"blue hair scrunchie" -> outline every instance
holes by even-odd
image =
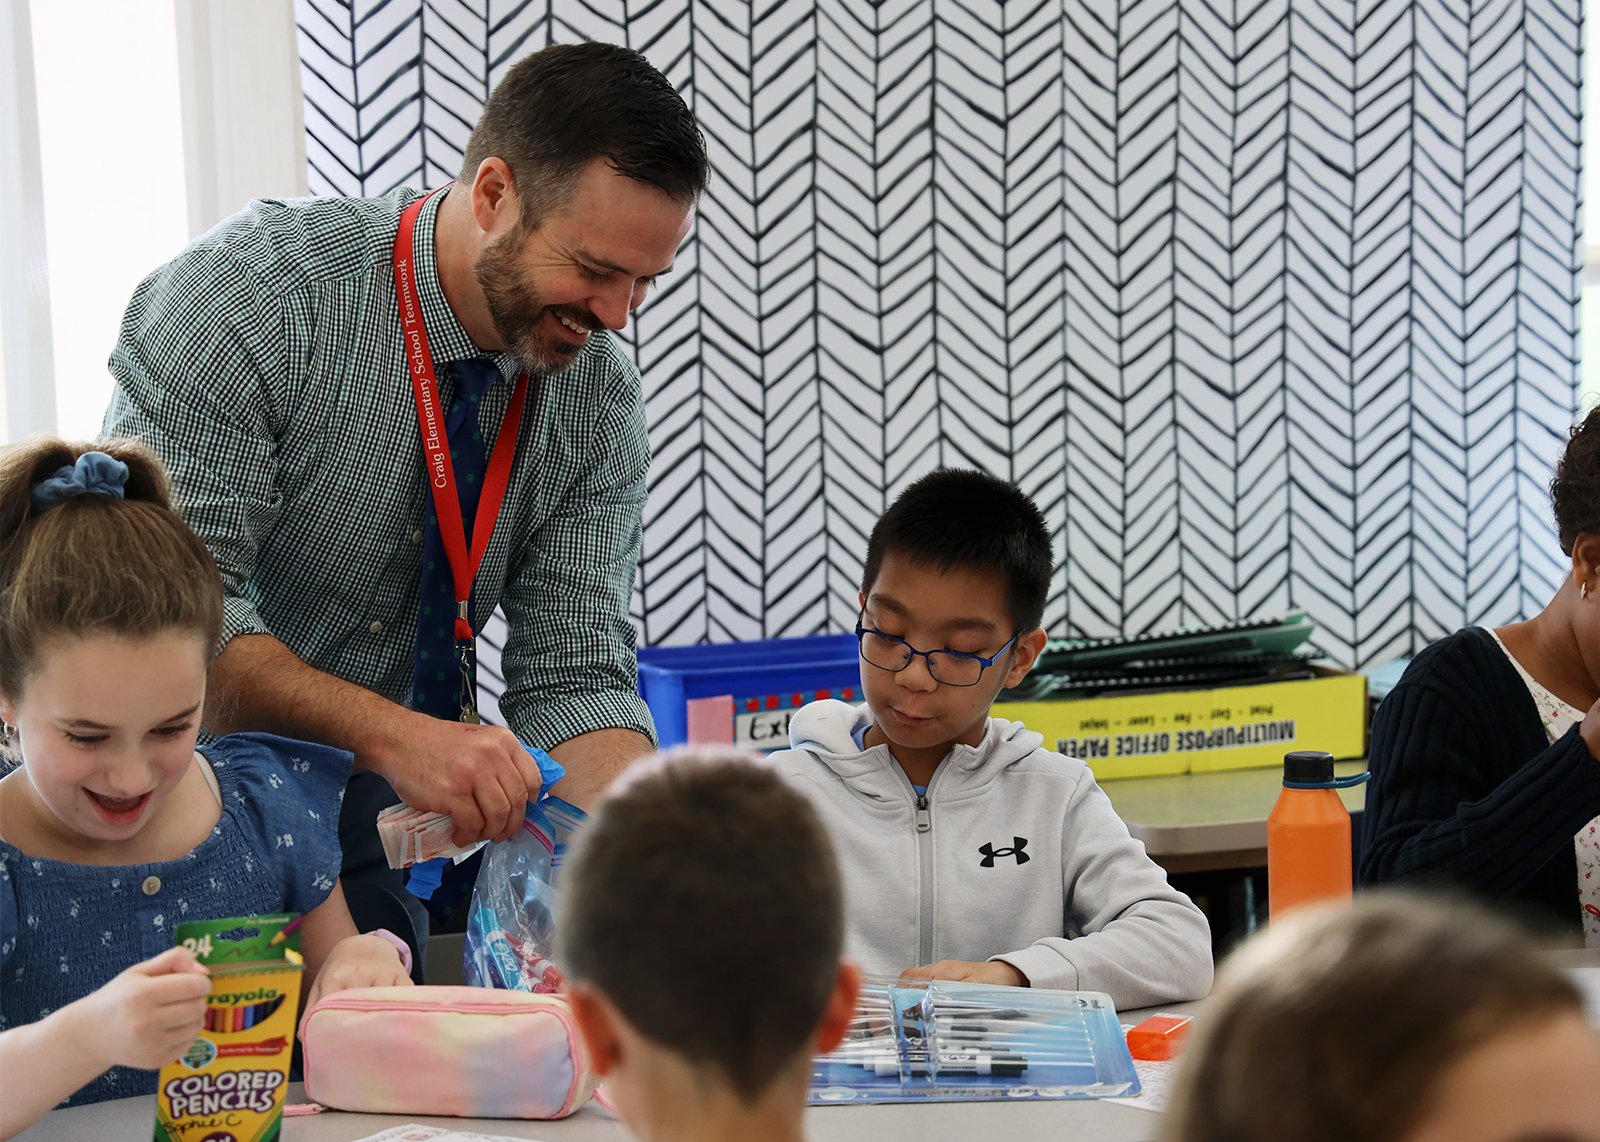
[[[33,513],[37,515],[66,500],[87,494],[100,494],[123,498],[129,470],[126,464],[103,452],[92,451],[82,454],[73,466],[63,466],[52,476],[42,481],[32,489],[31,498]]]

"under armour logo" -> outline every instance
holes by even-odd
[[[1026,838],[1013,837],[1013,846],[996,850],[990,843],[985,843],[978,849],[984,858],[980,863],[982,867],[989,868],[994,867],[996,858],[1015,857],[1018,865],[1026,863],[1032,858],[1024,851],[1028,842]]]

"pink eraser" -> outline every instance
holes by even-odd
[[[735,738],[734,703],[731,694],[713,697],[687,700],[687,742],[695,744],[733,744]]]

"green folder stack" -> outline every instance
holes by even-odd
[[[1310,664],[1324,655],[1308,644],[1316,625],[1300,610],[1282,616],[1209,627],[1194,626],[1128,637],[1049,640],[1032,673],[1018,688],[1001,692],[1000,702],[1070,699],[1141,690],[1193,689],[1314,677]]]

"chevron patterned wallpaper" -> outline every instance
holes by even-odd
[[[939,464],[980,466],[1014,479],[1035,496],[1056,527],[1060,569],[1047,614],[1051,631],[1104,635],[1308,608],[1326,650],[1346,666],[1386,660],[1468,622],[1498,622],[1542,607],[1562,573],[1544,486],[1575,406],[1580,194],[1580,0],[877,0],[542,0],[298,0],[312,191],[351,196],[448,181],[488,89],[520,55],[554,41],[598,37],[640,49],[683,90],[707,134],[717,175],[675,273],[623,336],[644,375],[655,460],[635,615],[645,643],[743,639],[850,629],[867,530],[897,489]]]

